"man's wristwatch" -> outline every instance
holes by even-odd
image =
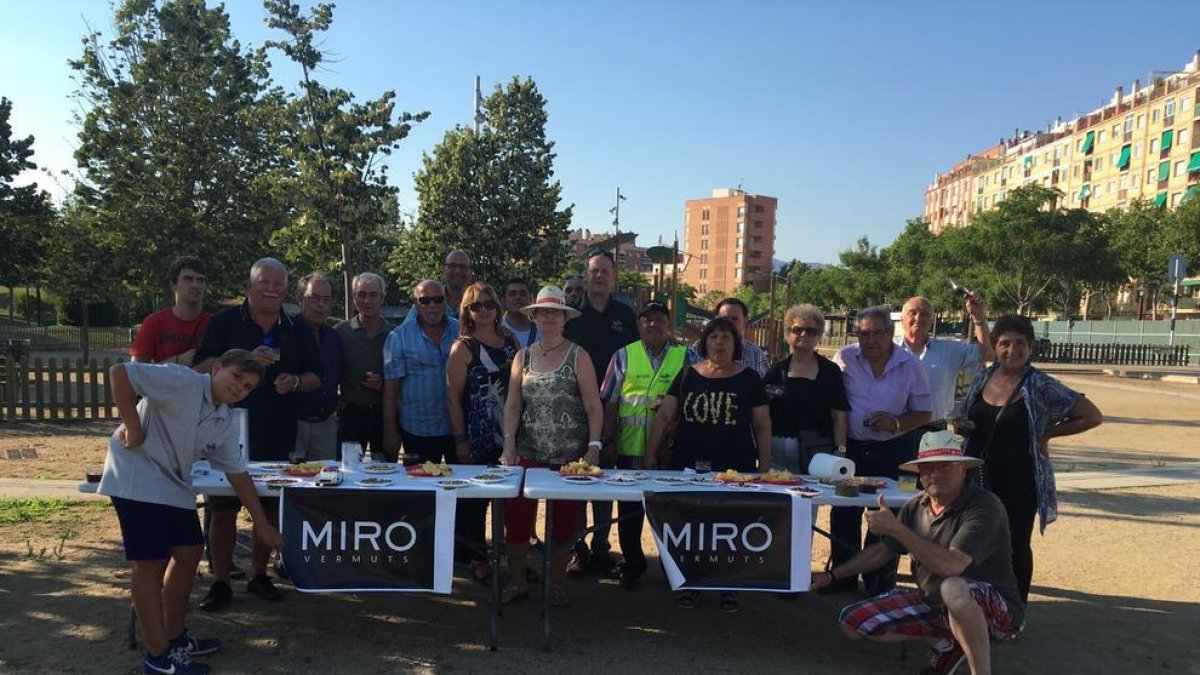
[[[843,456],[847,454],[847,449],[845,445],[840,445],[842,446],[837,446],[836,450],[836,454]]]

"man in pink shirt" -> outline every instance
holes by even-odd
[[[849,405],[847,457],[856,463],[856,475],[898,478],[900,464],[915,459],[918,439],[914,431],[929,423],[933,409],[928,375],[918,359],[893,343],[894,327],[887,307],[875,306],[861,311],[858,317],[858,343],[844,347],[833,358],[842,370]],[[862,549],[861,508],[841,507],[831,511],[832,559],[835,566],[845,563]],[[870,594],[881,594],[894,585],[895,563],[889,569],[885,568],[863,577]],[[833,592],[857,589],[857,579],[850,577],[830,587]],[[875,536],[868,534],[867,544],[874,543]]]

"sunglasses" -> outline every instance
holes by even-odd
[[[468,305],[468,310],[477,313],[486,310],[495,311],[499,308],[499,304],[493,300],[487,300],[485,301],[479,301],[473,302]]]
[[[446,301],[444,296],[424,296],[416,299],[421,305],[426,306],[438,304],[442,304]]]
[[[789,328],[789,332],[793,335],[800,336],[818,336],[822,334],[822,329],[814,327],[794,325]]]

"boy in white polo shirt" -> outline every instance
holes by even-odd
[[[220,640],[192,638],[187,632],[184,621],[194,578],[203,550],[203,539],[189,478],[194,461],[206,458],[215,469],[225,472],[231,486],[253,516],[255,537],[277,548],[283,542],[264,512],[237,446],[238,431],[228,408],[240,401],[258,385],[265,369],[247,350],[233,349],[224,353],[210,376],[176,365],[118,364],[109,369],[109,379],[122,423],[112,435],[98,492],[111,497],[119,519],[126,556],[132,565],[132,597],[148,650],[143,661],[144,674],[205,675],[210,667],[191,661],[190,656],[212,653],[220,648]]]

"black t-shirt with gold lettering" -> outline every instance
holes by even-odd
[[[702,376],[693,368],[686,368],[672,383],[668,394],[677,398],[679,406],[677,434],[670,467],[676,470],[694,466],[696,460],[709,460],[713,471],[731,469],[751,473],[757,469],[757,454],[754,442],[752,416],[754,407],[767,405],[767,399],[762,381],[754,370],[745,368],[737,374],[726,378],[710,378]]]

